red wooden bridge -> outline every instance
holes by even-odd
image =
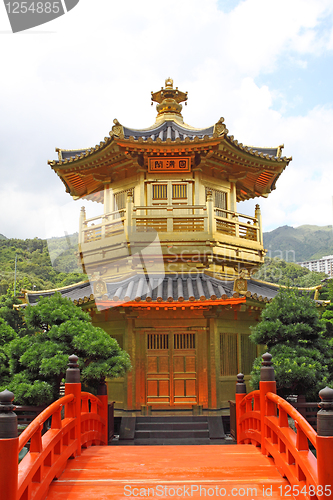
[[[244,380],[239,376],[236,387],[237,445],[193,446],[107,446],[107,394],[92,395],[81,391],[80,377],[76,357],[71,356],[66,378],[65,395],[47,408],[17,437],[16,417],[12,405],[13,395],[6,390],[1,394],[0,411],[0,500],[60,500],[89,499],[108,500],[152,496],[160,498],[206,497],[256,498],[298,498],[312,500],[333,499],[333,389],[322,389],[317,433],[291,405],[277,395],[270,354],[265,354],[259,390],[246,394]],[[29,451],[18,465],[18,454],[30,440]],[[50,429],[42,436],[43,423],[52,416]]]

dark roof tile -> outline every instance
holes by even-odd
[[[108,300],[120,304],[128,302],[178,302],[214,300],[224,300],[235,297],[234,290],[234,282],[222,280],[203,274],[195,275],[189,275],[179,276],[167,276],[163,278],[156,276],[152,276],[148,279],[141,275],[132,276],[120,282],[107,283],[107,298],[103,295],[103,301]],[[72,285],[62,289],[36,292],[26,292],[26,300],[32,305],[36,304],[40,297],[51,296],[57,291],[77,304],[94,300],[93,291],[94,282],[87,281]],[[255,300],[267,302],[276,296],[279,290],[276,285],[250,279],[246,281],[248,290],[246,296]]]
[[[155,142],[158,138],[165,142],[168,138],[169,140],[174,141],[179,138],[180,140],[184,140],[188,137],[191,141],[196,137],[200,138],[204,138],[204,136],[212,137],[214,130],[214,126],[204,129],[191,129],[183,127],[173,121],[166,121],[157,127],[153,129],[140,130],[130,129],[126,127],[123,127],[125,139],[132,137],[137,141],[140,137],[144,140],[152,139]]]

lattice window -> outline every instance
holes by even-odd
[[[195,333],[180,333],[178,334],[174,334],[174,349],[180,350],[185,349],[195,349]]]
[[[214,203],[214,207],[220,209],[227,209],[227,194],[226,192],[213,189],[206,187],[205,190],[205,195],[207,199],[207,194],[210,190],[212,193]],[[216,215],[220,217],[226,217],[226,213],[221,210],[216,210]]]
[[[152,197],[154,200],[161,199],[167,199],[167,184],[153,184],[152,187]]]
[[[257,346],[250,340],[249,335],[245,334],[240,334],[241,354],[241,365],[240,370],[245,376],[251,373],[254,360],[257,356]]]
[[[169,338],[168,334],[150,334],[150,332],[147,336],[147,349],[150,350],[167,350],[169,347]]]
[[[173,184],[172,187],[172,198],[175,199],[187,199],[187,184]]]
[[[238,353],[237,338],[237,334],[229,333],[220,333],[220,348],[221,370],[221,376],[237,375],[238,371]]]
[[[133,197],[134,199],[134,190],[132,189],[128,189],[119,192],[114,195],[115,205],[115,210],[124,210],[126,206],[127,194],[128,192],[132,192]]]

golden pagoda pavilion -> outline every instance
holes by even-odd
[[[229,135],[223,117],[210,127],[202,129],[194,128],[183,122],[181,102],[187,102],[187,94],[174,87],[169,77],[160,91],[152,92],[151,100],[158,103],[156,122],[149,128],[136,130],[123,126],[116,118],[108,137],[94,147],[82,150],[58,150],[58,160],[48,162],[74,199],[91,199],[103,205],[100,216],[91,218],[81,209],[79,228],[79,258],[90,281],[63,288],[60,292],[91,312],[94,325],[102,327],[131,355],[133,369],[125,378],[108,381],[109,397],[119,409],[137,411],[146,408],[175,410],[179,409],[212,410],[225,407],[234,394],[235,374],[243,372],[248,380],[254,358],[258,355],[258,348],[249,339],[250,329],[259,319],[261,310],[277,293],[277,286],[255,280],[250,275],[263,262],[264,253],[260,208],[257,204],[253,216],[237,213],[237,202],[267,195],[275,188],[276,181],[291,159],[281,155],[283,146],[267,148],[245,146]],[[42,292],[28,292],[27,301],[33,304]]]

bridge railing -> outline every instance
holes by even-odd
[[[66,373],[65,396],[54,402],[35,418],[18,438],[17,435],[17,420],[12,403],[14,395],[8,391],[1,392],[0,409],[0,455],[1,459],[0,476],[0,490],[7,500],[42,500],[46,497],[50,483],[61,474],[69,458],[74,458],[81,454],[81,448],[93,445],[106,445],[108,441],[108,410],[106,386],[102,385],[100,392],[97,396],[81,391],[80,375],[77,356],[73,355],[69,357],[69,365]],[[30,442],[29,450],[19,464],[18,453]],[[42,435],[44,423],[51,418],[51,427]]]
[[[322,401],[318,404],[321,409],[317,415],[317,433],[300,413],[290,404],[276,394],[276,383],[270,354],[266,352],[263,356],[263,364],[261,371],[260,389],[247,394],[243,374],[237,375],[236,396],[237,439],[238,444],[252,444],[260,448],[263,454],[272,457],[279,472],[290,481],[290,496],[314,500],[333,499],[333,390],[327,387],[318,393]]]

